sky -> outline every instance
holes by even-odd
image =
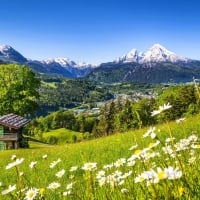
[[[164,46],[169,50],[174,52],[178,55],[200,60],[200,2],[197,0],[0,0],[0,45],[9,45],[18,51],[27,58],[39,60],[58,57],[69,58],[77,62],[85,62],[95,64],[111,61],[127,53],[134,48],[140,51],[147,51],[153,44],[158,43]]]

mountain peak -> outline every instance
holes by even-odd
[[[125,55],[115,60],[115,62],[120,62],[124,63],[128,62],[147,63],[158,62],[156,63],[165,62],[173,62],[171,63],[180,62],[187,62],[189,59],[178,56],[173,52],[170,51],[163,46],[157,43],[150,47],[149,50],[144,53],[137,51],[139,50],[133,49],[130,51]]]
[[[175,53],[171,51],[168,50],[168,49],[161,45],[157,43],[158,44],[154,44],[148,51],[150,51],[157,54],[166,54],[170,55],[171,54],[175,55]]]
[[[64,67],[64,66],[73,65],[73,66],[77,64],[76,63],[68,58],[51,58],[49,59],[43,60],[44,63],[48,64],[53,63],[57,63]]]
[[[7,45],[0,45],[0,50],[1,52],[5,52],[10,50],[13,49],[11,46]]]
[[[14,49],[11,46],[7,45],[0,45],[0,58],[5,61],[13,62],[17,62],[22,63],[27,61],[27,59]]]
[[[163,49],[167,50],[165,47],[158,43],[154,44],[151,48],[156,48]]]
[[[142,63],[155,62],[173,62],[171,63],[180,62],[187,62],[188,60],[188,59],[178,56],[173,52],[170,51],[163,46],[159,44],[154,44],[148,51],[144,53],[144,56],[142,60],[141,61]]]
[[[143,54],[142,52],[138,52],[138,50],[136,49],[131,49],[131,51],[130,51],[125,55],[115,60],[115,62],[121,62],[125,63],[126,62],[140,62],[141,58],[142,58]]]

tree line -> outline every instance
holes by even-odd
[[[61,111],[52,113],[45,117],[40,117],[35,119],[30,123],[27,131],[29,135],[36,136],[42,138],[42,133],[54,129],[61,128],[65,128],[76,131],[88,134],[88,137],[98,137],[110,135],[114,134],[118,132],[124,132],[131,129],[133,130],[163,122],[163,121],[168,120],[173,120],[190,115],[194,114],[199,113],[200,108],[199,99],[196,92],[194,85],[181,85],[177,86],[172,86],[164,90],[162,94],[156,99],[152,98],[144,98],[138,101],[132,101],[128,99],[122,99],[121,97],[106,104],[101,108],[100,114],[96,115],[92,115],[89,113],[83,113],[75,115],[73,111]],[[170,103],[173,107],[164,113],[166,114],[152,117],[151,115],[152,111],[157,109],[159,105],[163,105],[165,103]]]

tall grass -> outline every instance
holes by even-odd
[[[33,148],[16,151],[12,150],[0,152],[1,161],[0,166],[1,173],[0,174],[0,199],[45,199],[49,200],[64,199],[99,199],[97,200],[109,199],[113,200],[124,199],[200,199],[200,167],[198,161],[200,157],[199,152],[200,147],[198,138],[200,131],[199,115],[177,122],[166,123],[158,126],[125,133],[90,141],[74,144],[70,144],[59,146],[54,146],[39,148]]]

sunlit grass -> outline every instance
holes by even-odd
[[[74,144],[67,144],[59,146],[50,146],[43,144],[39,144],[32,142],[29,149],[13,150],[4,151],[0,152],[1,163],[0,168],[1,172],[0,177],[0,192],[5,191],[8,187],[16,185],[16,189],[5,195],[0,194],[0,199],[24,199],[27,194],[34,193],[34,199],[100,199],[160,199],[200,199],[200,167],[198,163],[199,157],[199,149],[200,123],[199,124],[200,116],[198,115],[187,119],[181,123],[171,122],[156,126],[153,130],[156,135],[152,140],[151,135],[144,138],[143,135],[150,129],[148,128],[115,135],[107,137]],[[23,162],[11,168],[6,170],[7,165],[16,161],[10,159],[15,154],[17,159],[24,158]],[[170,134],[175,138],[172,143]]]
[[[52,130],[48,132],[43,133],[43,139],[44,141],[52,143],[51,139],[53,138],[55,140],[56,144],[60,144],[71,143],[76,142],[74,141],[73,140],[74,136],[76,141],[80,141],[83,139],[83,135],[79,132],[77,132],[67,129],[63,128],[59,128],[61,129]]]

